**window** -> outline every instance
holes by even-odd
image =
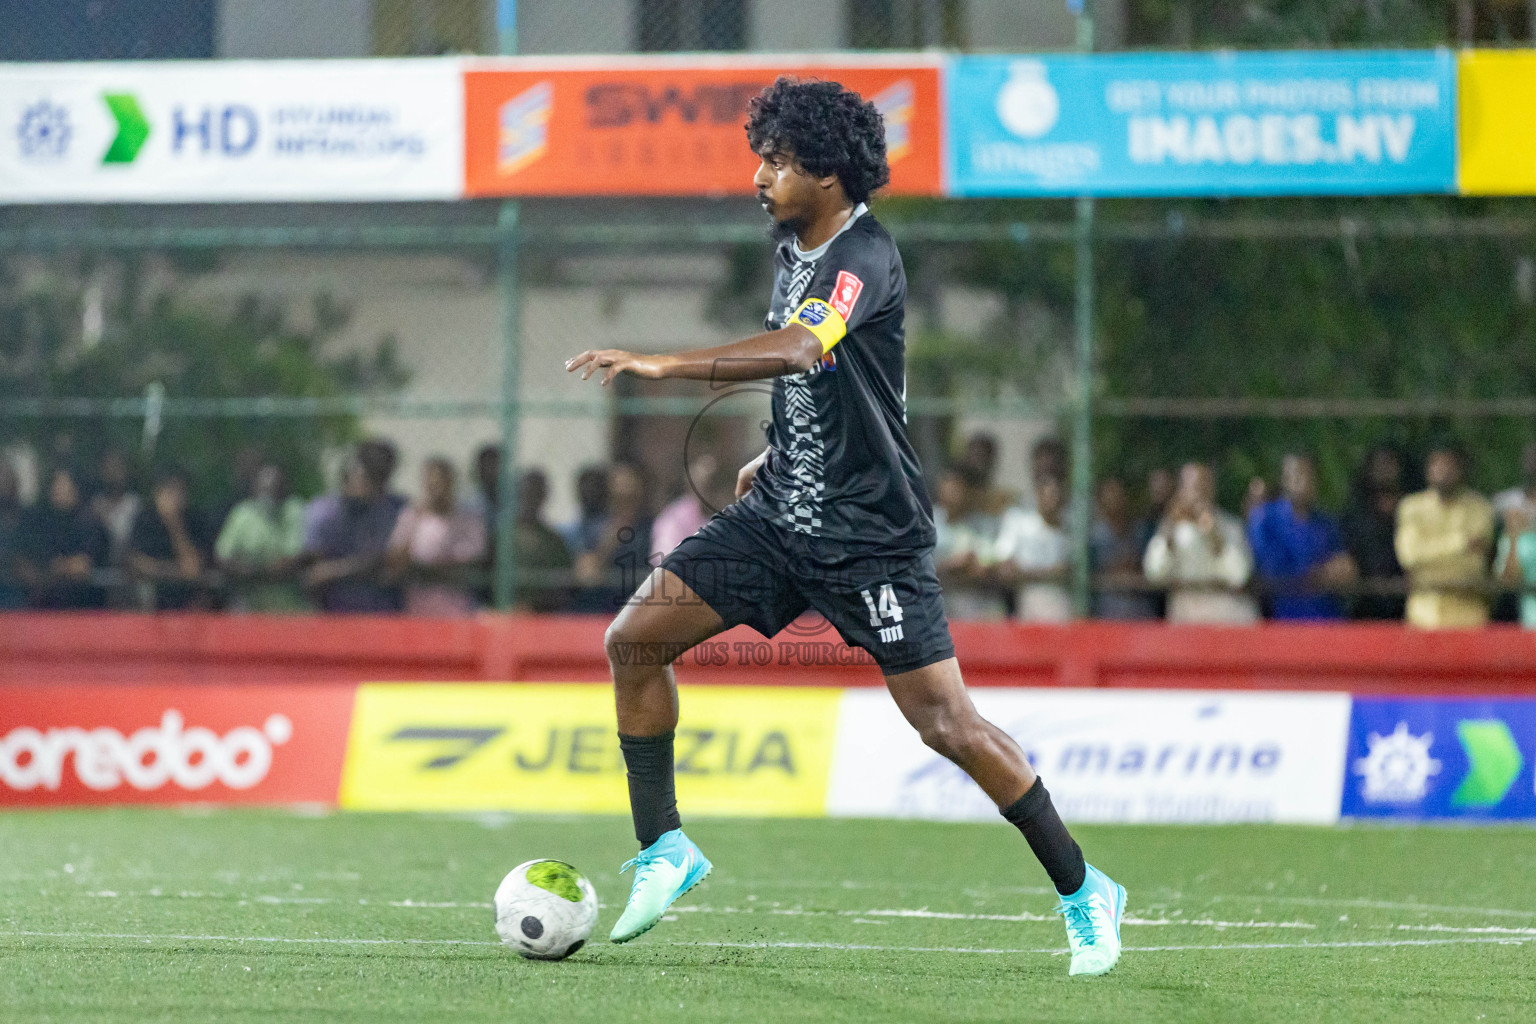
[[[638,0],[637,17],[637,49],[644,52],[687,51],[740,51],[747,47],[747,19],[746,0]]]
[[[848,0],[846,7],[849,45],[855,49],[917,49],[933,46],[960,48],[966,45],[964,26],[964,0]]]

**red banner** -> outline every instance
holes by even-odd
[[[0,806],[75,804],[216,802],[235,803],[335,802],[356,688],[348,685],[146,686],[0,686]]]
[[[843,65],[782,65],[744,60],[686,64],[664,59],[603,68],[553,67],[547,70],[472,70],[465,73],[466,189],[468,196],[523,195],[749,195],[758,158],[749,150],[744,131],[748,100],[782,73],[837,81],[875,103],[885,117],[892,194],[938,195],[942,192],[940,75],[937,60]]]

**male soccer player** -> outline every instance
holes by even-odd
[[[781,78],[751,101],[746,138],[761,161],[753,181],[778,238],[773,295],[765,332],[727,346],[662,355],[591,349],[567,361],[567,369],[608,383],[621,372],[649,379],[774,380],[769,446],[739,473],[736,501],[668,555],[621,611],[605,635],[639,852],[630,900],[609,937],[626,942],[653,928],[673,902],[706,877],[712,865],[683,831],[675,801],[673,743],[680,710],[670,660],[725,629],[746,623],[770,638],[809,607],[823,613],[845,640],[873,655],[898,706],[926,744],[964,769],[1023,835],[1060,893],[1072,956],[1070,974],[1104,974],[1118,961],[1125,890],[1085,861],[1032,768],[1013,739],[978,715],[961,680],[933,564],[934,527],[920,467],[905,432],[904,269],[893,239],[867,210],[870,195],[889,180],[882,119],[874,106],[835,83]]]

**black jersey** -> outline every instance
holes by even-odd
[[[934,524],[919,464],[906,432],[905,398],[904,267],[892,237],[861,204],[837,235],[819,249],[805,254],[789,239],[776,250],[774,290],[766,328],[783,329],[794,316],[831,344],[820,363],[806,372],[780,376],[774,381],[768,455],[743,503],[779,525],[819,541],[814,548],[828,560],[869,555],[919,554],[934,545]],[[836,322],[839,336],[823,331],[823,318]]]

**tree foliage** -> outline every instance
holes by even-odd
[[[1536,276],[1532,240],[1513,236],[1388,238],[1345,231],[1327,240],[1186,237],[1174,232],[1153,241],[1101,242],[1096,246],[1096,392],[1118,398],[1325,399],[1509,399],[1536,395]],[[1474,478],[1483,487],[1508,486],[1517,472],[1519,448],[1532,436],[1533,425],[1508,417],[1465,418],[1395,417],[1175,419],[1151,416],[1126,419],[1100,417],[1095,424],[1096,470],[1136,474],[1196,457],[1216,464],[1228,499],[1234,501],[1252,475],[1274,479],[1282,453],[1303,448],[1318,454],[1327,497],[1341,501],[1353,471],[1371,446],[1391,443],[1415,459],[1432,439],[1452,436],[1472,452]],[[1440,221],[1479,212],[1471,200],[1427,199],[1373,202],[1277,200],[1172,204],[1144,201],[1103,204],[1102,217],[1157,222],[1193,215],[1207,219],[1236,216],[1280,225],[1294,220],[1386,217]],[[970,247],[956,271],[967,284],[1047,306],[1061,325],[1071,322],[1073,265],[1070,247],[1001,245]],[[970,383],[950,377],[954,395],[995,383],[995,364]]]
[[[398,389],[408,380],[391,338],[382,338],[368,350],[332,354],[326,346],[348,322],[349,311],[329,295],[316,295],[304,309],[292,310],[272,299],[250,294],[232,303],[194,302],[185,297],[185,283],[213,265],[202,259],[163,262],[137,256],[109,262],[49,260],[46,273],[18,258],[0,262],[0,404],[13,399],[85,399],[80,415],[11,416],[4,426],[8,442],[30,444],[42,457],[87,462],[109,447],[188,469],[200,498],[218,501],[230,484],[231,460],[242,448],[255,447],[286,468],[297,492],[312,493],[320,488],[321,455],[327,448],[351,440],[359,431],[355,416],[306,417],[245,416],[165,417],[157,436],[139,416],[102,416],[104,401],[140,397],[155,387],[168,399],[325,398]]]

